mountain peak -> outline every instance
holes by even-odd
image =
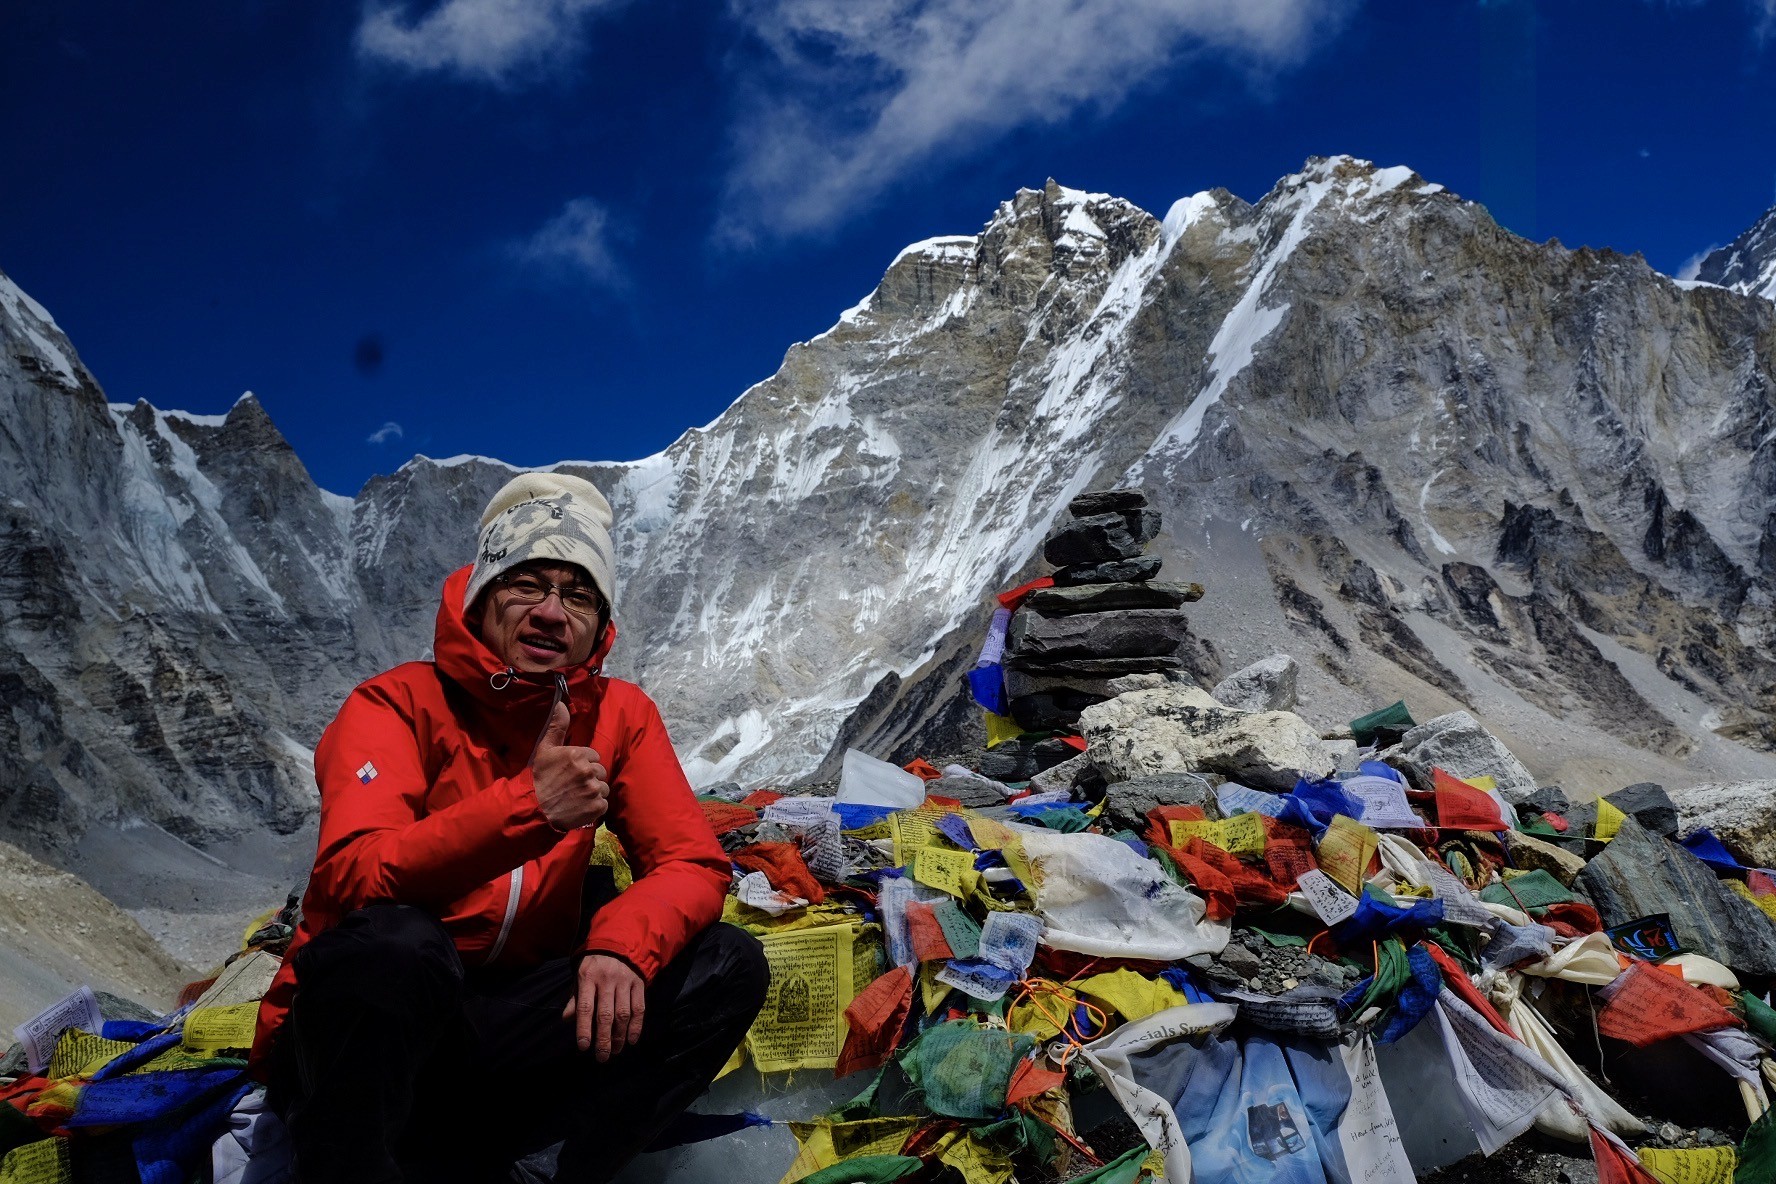
[[[1731,243],[1708,254],[1701,261],[1695,279],[1743,293],[1776,300],[1776,207],[1772,207]]]

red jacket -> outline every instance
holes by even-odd
[[[382,900],[420,906],[442,919],[468,966],[530,965],[579,950],[616,954],[649,980],[698,933],[719,918],[731,865],[694,799],[656,707],[638,686],[599,674],[599,664],[616,636],[610,625],[587,663],[566,672],[571,719],[568,743],[594,747],[607,767],[611,790],[605,822],[621,841],[636,880],[581,931],[582,884],[595,838],[591,829],[558,834],[540,808],[528,763],[555,696],[553,676],[505,677],[503,663],[465,626],[462,603],[470,568],[447,577],[437,618],[433,661],[404,663],[354,689],[315,749],[315,773],[321,800],[317,856],[294,941],[260,1008],[253,1063],[263,1073],[270,1044],[297,988],[293,956],[303,943],[354,909]]]

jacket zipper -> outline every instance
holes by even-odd
[[[508,897],[500,929],[486,959],[486,964],[490,964],[497,959],[507,943],[515,921],[521,897],[525,868],[521,865],[510,873]],[[531,757],[534,762],[535,752],[547,730],[555,708],[566,697],[568,689],[565,677],[559,671],[555,675],[555,692],[542,729],[539,733]],[[495,689],[503,689],[515,672],[509,668],[501,673],[505,675],[506,684],[499,684]]]

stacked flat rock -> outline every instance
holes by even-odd
[[[1056,586],[1031,593],[1012,619],[1007,641],[1005,677],[1011,715],[1031,730],[1073,727],[1083,709],[1129,688],[1129,677],[1162,675],[1185,666],[1177,651],[1190,634],[1182,606],[1201,597],[1201,585],[1155,581],[1163,560],[1142,550],[1159,532],[1161,519],[1139,490],[1113,490],[1082,495],[1069,503],[1070,519],[1044,542],[1044,558],[1058,568],[1053,574]]]

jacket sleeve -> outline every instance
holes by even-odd
[[[420,729],[410,706],[398,692],[372,681],[354,690],[316,748],[315,768],[321,799],[318,847],[312,885],[344,912],[377,901],[393,901],[425,907],[442,907],[546,851],[561,839],[540,808],[530,770],[499,780],[445,808],[428,812],[425,805],[430,789]]]
[[[626,713],[622,761],[613,763],[610,808],[606,821],[621,842],[635,877],[631,886],[595,913],[583,947],[586,953],[609,953],[624,959],[649,982],[695,935],[719,919],[731,874],[731,864],[696,801],[654,703],[638,692],[639,708]]]

